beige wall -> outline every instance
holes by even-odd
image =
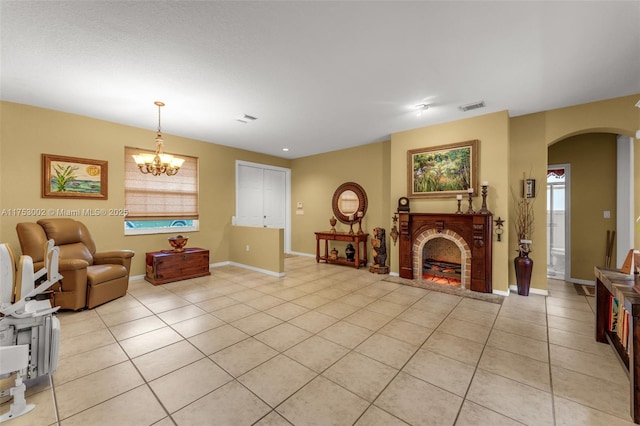
[[[1,140],[0,178],[4,184],[0,188],[1,209],[35,208],[42,209],[67,209],[124,208],[124,146],[130,146],[154,149],[155,131],[140,129],[86,117],[12,103],[2,102],[0,106]],[[200,207],[200,232],[187,233],[190,247],[209,248],[212,263],[230,260],[229,235],[235,208],[235,160],[242,160],[284,167],[291,166],[288,160],[165,134],[165,150],[169,152],[199,157]],[[108,160],[109,184],[108,200],[41,199],[41,182],[40,155],[43,153],[103,160]],[[89,227],[99,250],[126,248],[136,252],[132,265],[132,275],[144,275],[144,253],[168,247],[167,234],[124,236],[122,217],[79,217]],[[18,222],[38,220],[34,217],[0,215],[0,241],[10,243],[17,253],[19,248],[15,227]]]
[[[570,164],[571,182],[571,278],[593,281],[593,267],[604,265],[606,246],[605,242],[607,230],[616,231],[616,181],[617,143],[615,134],[589,133],[567,138],[549,146],[548,164]],[[611,211],[611,218],[605,220],[602,213],[606,210]],[[615,268],[615,244],[611,264]]]
[[[640,249],[640,138],[636,138],[634,144],[634,190],[635,212],[634,217],[636,218],[635,227],[635,239],[634,248]],[[636,133],[632,136],[637,136],[640,132],[640,108],[635,108],[636,114],[636,121],[638,124],[636,128]],[[636,101],[640,103],[640,100]],[[635,96],[636,100],[637,96]]]
[[[292,251],[298,253],[315,254],[315,231],[326,231],[330,229],[329,219],[333,216],[332,203],[333,194],[339,185],[346,182],[355,182],[362,186],[367,195],[368,207],[362,225],[364,232],[371,233],[374,227],[384,227],[389,235],[391,214],[387,213],[389,202],[389,142],[386,141],[293,160],[291,177],[292,185]],[[304,215],[297,215],[295,211],[298,202],[302,202]],[[338,222],[335,228],[339,231],[348,231],[349,226]],[[335,243],[343,254],[344,250],[339,243]],[[371,257],[370,246],[368,246],[369,258]]]
[[[534,219],[532,252],[530,256],[534,261],[531,288],[547,291],[546,271],[546,194],[544,188],[546,180],[547,148],[543,143],[545,130],[545,123],[543,113],[511,118],[510,139],[510,158],[509,189],[512,199],[509,205],[509,220],[505,224],[511,231],[508,239],[510,259],[516,258],[518,243],[517,236],[513,228],[515,215],[513,197],[520,194],[523,177],[523,174],[530,178],[536,179],[537,187],[537,195],[533,202]],[[512,285],[516,283],[514,267],[509,267],[509,281]]]
[[[546,181],[547,155],[547,146],[559,140],[576,135],[595,132],[619,134],[630,136],[635,135],[636,129],[640,129],[640,110],[634,106],[640,97],[640,93],[629,96],[563,108],[517,117],[511,119],[510,143],[511,149],[510,161],[511,173],[510,186],[517,188],[521,180],[523,171],[529,173],[540,182]],[[546,249],[546,224],[537,218],[546,218],[546,196],[535,203],[536,228],[533,235],[534,247],[533,259],[537,259],[534,251]],[[532,283],[532,288],[546,288],[546,259],[542,256],[541,261],[535,262]],[[510,251],[515,252],[517,244],[513,236],[509,242]],[[510,268],[510,282],[515,282],[513,268]],[[636,194],[639,186],[636,177]],[[640,213],[636,209],[636,216]],[[589,256],[595,258],[597,255]]]
[[[634,216],[636,219],[635,225],[635,229],[634,248],[640,249],[640,140],[636,139],[634,143],[634,190],[635,212]],[[640,118],[638,121],[640,122]]]
[[[547,145],[561,139],[583,133],[603,132],[633,135],[640,126],[640,109],[634,107],[640,94],[513,118],[505,111],[397,133],[388,141],[292,160],[258,154],[194,140],[166,135],[166,151],[200,158],[200,232],[190,233],[189,246],[210,248],[212,264],[230,260],[231,219],[235,206],[235,159],[292,168],[292,252],[315,254],[314,231],[329,229],[332,194],[339,185],[347,181],[357,182],[367,191],[369,203],[363,229],[368,232],[378,225],[390,231],[398,197],[407,194],[406,150],[476,139],[480,140],[479,181],[489,180],[488,208],[506,221],[503,243],[494,240],[493,274],[495,290],[504,291],[515,282],[512,264],[517,245],[512,235],[510,187],[517,188],[524,171],[543,183],[546,175]],[[155,132],[70,114],[5,102],[0,104],[0,209],[31,208],[78,209],[123,208],[123,146],[135,146],[152,149]],[[109,199],[105,201],[45,199],[40,197],[40,157],[43,153],[107,160],[109,164]],[[84,220],[92,231],[100,249],[131,248],[137,253],[133,263],[133,275],[144,273],[144,253],[167,247],[167,235],[123,236],[122,219],[117,217],[89,217]],[[437,212],[456,211],[455,199],[412,199],[412,212]],[[10,243],[19,252],[15,226],[18,222],[36,220],[37,218],[0,215],[0,241]],[[545,255],[535,263],[532,288],[546,290]],[[534,260],[538,251],[544,252],[546,245],[546,228],[538,222],[534,234]],[[391,270],[398,273],[397,247],[387,240]],[[539,195],[535,206],[537,218],[545,218],[546,203],[543,195]],[[303,202],[304,215],[295,215],[297,201]],[[636,193],[640,187],[639,171],[636,166]],[[640,215],[640,201],[636,199],[636,216]],[[477,196],[473,204],[477,210],[481,201]],[[640,155],[640,148],[636,142],[636,160]],[[348,228],[340,223],[342,231]]]
[[[548,145],[558,140],[578,134],[599,132],[619,134],[634,137],[640,121],[640,109],[634,107],[640,98],[640,94],[633,95],[552,110],[545,112],[545,140]]]
[[[509,118],[506,110],[463,120],[401,132],[392,135],[391,142],[390,203],[385,212],[385,216],[390,218],[397,207],[397,198],[407,195],[407,151],[412,149],[430,147],[476,139],[480,140],[479,151],[479,181],[489,181],[487,205],[496,217],[508,218],[509,146]],[[505,293],[508,289],[508,229],[505,228],[503,242],[498,243],[494,237],[493,252],[493,289]],[[443,198],[441,199],[412,199],[410,205],[413,212],[455,212],[457,207],[456,198]],[[391,258],[390,263],[392,272],[398,273],[398,247],[392,245],[387,247]],[[481,197],[474,197],[474,209],[478,211],[481,206]],[[387,228],[391,226],[387,218]]]
[[[230,261],[236,263],[272,273],[279,276],[284,274],[284,234],[283,229],[239,226],[232,226],[230,230],[229,240],[230,250]]]

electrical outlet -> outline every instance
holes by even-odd
[[[246,245],[246,251],[249,252],[250,250],[250,246],[248,245]]]
[[[603,219],[610,219],[611,216],[610,211],[604,211],[603,217],[605,218]]]

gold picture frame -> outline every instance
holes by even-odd
[[[42,153],[42,198],[68,198],[99,199],[106,200],[108,196],[108,161],[53,155]]]
[[[425,148],[414,149],[407,151],[407,193],[409,198],[450,197],[454,197],[459,194],[468,194],[469,187],[473,189],[474,196],[478,194],[478,140],[470,140],[462,142]]]

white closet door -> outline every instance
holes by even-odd
[[[268,169],[263,169],[263,206],[264,220],[263,227],[285,228],[286,223],[285,219],[286,211],[286,174],[284,171]]]
[[[236,221],[237,225],[246,226],[263,226],[264,215],[263,212],[263,170],[262,168],[239,164],[237,170],[237,186],[238,184]]]

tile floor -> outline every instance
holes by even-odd
[[[231,266],[213,269],[211,276],[158,286],[139,280],[131,281],[128,295],[90,311],[60,313],[62,336],[59,366],[50,383],[47,377],[29,384],[27,402],[38,404],[33,412],[10,421],[10,425],[252,425],[617,425],[630,424],[628,379],[610,347],[594,342],[594,298],[579,296],[570,284],[553,280],[549,281],[550,297],[510,295],[502,305],[388,282],[383,276],[338,265],[317,264],[312,258],[296,257],[286,259],[286,277],[280,279]]]

